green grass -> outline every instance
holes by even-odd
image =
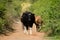
[[[48,33],[48,35],[52,35],[59,34],[60,32],[60,0],[38,0],[34,3],[32,3],[32,5],[30,9],[31,11],[32,12],[37,15],[42,16],[42,19],[44,22],[45,23],[43,27],[42,25],[42,30]]]
[[[60,40],[60,36],[55,36],[53,37],[46,37],[50,40]]]

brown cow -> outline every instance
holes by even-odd
[[[42,26],[43,21],[42,20],[41,16],[35,16],[35,21],[37,32],[40,27],[38,26]]]

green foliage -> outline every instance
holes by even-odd
[[[12,0],[0,0],[0,34],[5,34],[6,32],[8,32],[8,31],[13,31],[12,25],[11,24],[12,24],[12,20],[13,18],[11,17],[12,15],[11,13],[12,12],[12,10],[9,10],[11,8]],[[10,4],[11,3],[11,4]],[[9,5],[10,5],[10,6]],[[9,7],[8,6],[9,6]],[[8,8],[9,8],[9,9]],[[10,12],[11,11],[11,12]],[[9,12],[10,12],[10,13]],[[11,15],[10,15],[11,14]]]
[[[6,3],[6,0],[0,0],[0,34],[2,32],[4,24],[5,24],[4,21],[4,17],[5,13],[4,15],[5,7],[4,7]]]
[[[52,35],[60,35],[60,0],[0,0],[0,33],[4,33],[4,30],[6,30],[6,27],[8,31],[9,30],[11,25],[13,22],[13,20],[19,19],[20,18],[21,8],[21,3],[24,2],[30,2],[32,5],[30,9],[30,11],[37,15],[43,16],[42,17],[42,19],[44,23],[41,29],[41,31],[42,31],[46,32],[49,36]],[[6,26],[10,26],[8,27]]]
[[[11,0],[13,1],[9,3],[9,1],[6,5],[7,9],[6,7],[7,10],[7,14],[5,15],[8,15],[12,17],[13,18],[11,19],[20,17],[21,9],[21,1],[19,0]]]
[[[60,34],[60,0],[38,0],[34,3],[33,3],[30,9],[31,11],[37,15],[43,16],[42,17],[42,18],[45,24],[42,26],[42,30],[46,32],[49,36],[53,35]]]
[[[2,29],[2,28],[4,25],[4,20],[0,18],[0,33]]]
[[[8,31],[13,31],[12,24],[13,23],[17,20],[20,20],[21,6],[21,3],[27,1],[25,0],[26,1],[22,0],[0,0],[0,33],[4,34]]]

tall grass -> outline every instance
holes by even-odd
[[[30,9],[31,11],[37,15],[42,16],[42,18],[45,24],[43,25],[41,30],[45,32],[50,36],[52,35],[56,35],[60,34],[60,0],[38,0],[34,3],[32,3],[32,5]]]
[[[14,31],[14,27],[13,29],[12,25],[14,22],[14,20],[19,19],[21,11],[20,8],[21,10],[21,5],[20,7],[21,1],[19,0],[1,0],[0,3],[0,34],[5,34],[6,36],[6,33]]]

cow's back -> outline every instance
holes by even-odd
[[[23,13],[23,14],[21,18],[21,22],[25,25],[29,25],[28,26],[33,24],[35,22],[35,18],[34,14],[33,14],[30,12],[27,12]]]

